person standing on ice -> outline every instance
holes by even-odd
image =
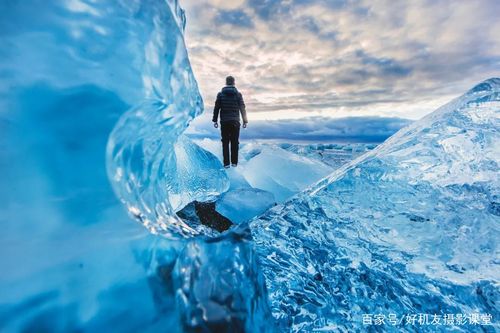
[[[225,169],[230,167],[230,162],[233,167],[237,167],[238,162],[239,136],[240,132],[240,112],[243,119],[243,128],[247,127],[248,121],[245,106],[242,95],[235,87],[235,78],[229,75],[226,79],[226,85],[217,95],[214,109],[213,118],[214,127],[218,129],[218,118],[220,113],[221,138],[223,151],[223,161]]]

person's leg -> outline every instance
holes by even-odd
[[[231,128],[230,124],[221,122],[220,127],[221,125],[221,137],[223,152],[223,161],[224,167],[225,167],[229,166],[230,162],[229,149],[229,144],[231,137]]]
[[[231,138],[231,162],[234,166],[238,164],[239,142],[240,124],[239,122],[235,122],[232,127]]]

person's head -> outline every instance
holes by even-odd
[[[226,85],[230,86],[234,86],[235,84],[235,80],[233,76],[227,76],[226,79]]]

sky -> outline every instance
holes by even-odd
[[[334,140],[340,137],[348,137],[358,141],[387,137],[400,127],[422,117],[486,79],[500,76],[500,0],[429,1],[361,0],[185,0],[181,2],[187,17],[186,42],[191,63],[205,103],[205,113],[192,124],[190,131],[200,136],[218,135],[211,127],[210,120],[216,94],[224,85],[226,75],[233,75],[246,103],[250,122],[247,136],[258,138],[274,137],[319,140]]]

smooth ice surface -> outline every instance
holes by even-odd
[[[299,155],[288,152],[278,147],[272,146],[265,146],[258,155],[252,158],[244,165],[242,165],[242,173],[252,187],[262,189],[267,191],[273,193],[279,203],[286,199],[329,174],[333,169],[322,163]]]
[[[272,310],[281,328],[295,331],[332,328],[345,331],[364,330],[362,314],[393,314],[434,313],[490,314],[497,319],[499,315],[498,299],[500,216],[499,210],[500,114],[500,79],[490,79],[478,85],[462,96],[400,131],[374,150],[341,168],[315,186],[282,205],[272,209],[262,217],[251,222],[251,228],[269,292]],[[493,331],[499,328],[495,327],[456,326],[454,331]],[[414,326],[384,325],[384,331],[413,331]],[[447,326],[418,326],[421,331],[449,331]]]
[[[228,218],[234,223],[239,224],[263,213],[268,209],[277,203],[273,194],[263,190],[252,188],[241,188],[225,192],[216,203],[216,209],[219,213]]]
[[[243,174],[240,172],[241,168],[236,168],[232,168],[226,169],[226,173],[230,182],[229,191],[234,190],[247,188],[251,188],[250,184],[248,182],[245,178]]]

